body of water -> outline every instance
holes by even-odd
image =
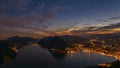
[[[9,62],[7,63],[2,63],[4,64],[0,65],[0,68],[85,68],[90,66],[94,66],[98,64],[106,62],[107,63],[115,61],[115,59],[111,57],[101,55],[96,53],[90,52],[91,53],[85,52],[77,52],[71,55],[63,55],[62,59],[61,57],[60,59],[58,56],[51,54],[51,52],[47,50],[40,47],[41,46],[35,46],[31,45],[20,49],[19,50],[17,53],[17,54],[16,58],[15,58]]]

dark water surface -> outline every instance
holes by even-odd
[[[94,66],[98,64],[106,62],[110,62],[115,61],[115,59],[111,57],[104,56],[99,54],[94,53],[90,53],[90,54],[87,52],[77,52],[71,55],[65,55],[64,58],[60,59],[62,58],[58,59],[60,58],[55,58],[55,56],[54,56],[50,53],[51,52],[38,46],[34,46],[30,45],[20,49],[17,53],[17,54],[16,58],[15,58],[9,62],[7,63],[3,63],[5,64],[0,65],[0,68],[86,68],[86,66]]]

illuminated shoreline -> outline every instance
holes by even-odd
[[[115,58],[115,59],[120,61],[120,56],[118,56],[114,54],[112,55],[113,54],[108,54],[101,52],[89,49],[84,48],[86,49],[82,50],[84,52],[94,52],[98,54],[106,56]]]
[[[103,49],[97,48],[87,48],[80,45],[81,46],[77,46],[73,48],[67,48],[66,50],[68,54],[72,54],[76,52],[82,52],[80,51],[87,52],[92,52],[102,55],[115,58],[115,60],[120,61],[120,52],[115,52],[111,53]]]

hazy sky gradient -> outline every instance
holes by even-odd
[[[6,38],[12,36],[17,36],[15,35],[22,36],[29,36],[38,38],[41,37],[55,35],[67,35],[65,34],[72,35],[77,35],[92,34],[96,33],[100,34],[109,33],[119,32],[120,16],[120,0],[0,0],[0,30],[1,34],[0,35],[0,39]],[[115,25],[114,26],[114,27],[111,26]]]

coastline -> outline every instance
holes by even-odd
[[[106,56],[115,58],[116,61],[120,61],[120,56],[113,54],[114,55],[107,53],[109,54],[103,53],[105,52],[100,52],[95,50],[84,48],[86,49],[81,50],[84,52],[94,52],[101,55],[105,55]]]

